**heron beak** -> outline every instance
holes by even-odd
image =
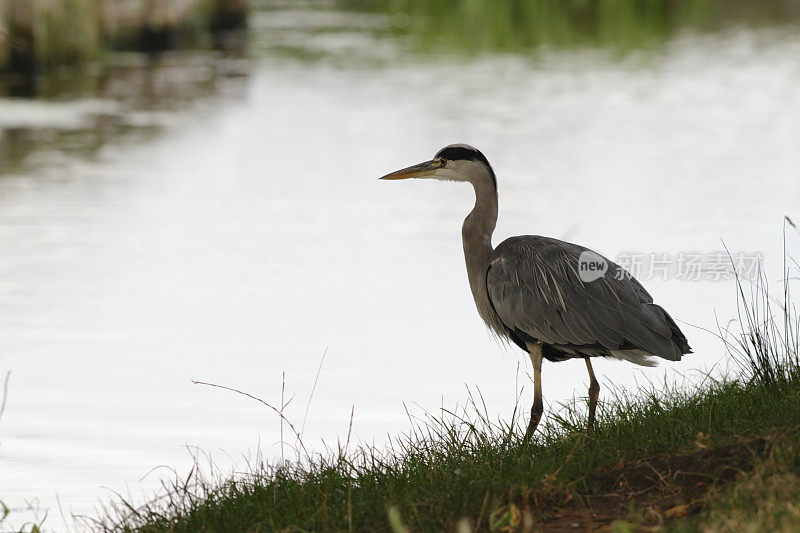
[[[431,160],[402,169],[388,174],[380,178],[383,180],[397,180],[413,178],[420,178],[433,175],[439,166],[435,160]]]

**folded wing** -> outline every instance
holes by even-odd
[[[521,236],[507,239],[494,250],[486,276],[487,292],[493,308],[515,342],[541,342],[550,347],[550,352],[560,354],[561,358],[604,355],[628,359],[641,364],[648,364],[646,357],[651,355],[674,361],[691,352],[685,337],[668,313],[656,304],[641,284],[616,264],[604,258],[608,268],[603,275],[592,281],[582,281],[578,266],[581,253],[591,251],[583,247],[555,239],[538,236]]]

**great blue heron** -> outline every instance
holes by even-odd
[[[455,143],[442,149],[431,160],[385,175],[381,179],[429,178],[472,183],[476,197],[475,206],[463,223],[462,239],[470,288],[480,316],[494,333],[513,342],[528,353],[533,364],[534,400],[525,439],[529,439],[537,427],[543,412],[541,373],[543,358],[553,362],[576,358],[584,358],[590,378],[588,428],[593,426],[600,387],[592,369],[591,358],[601,356],[627,360],[640,365],[653,366],[651,355],[675,362],[691,350],[684,335],[667,312],[656,304],[641,284],[615,263],[584,247],[552,238],[532,235],[511,237],[493,248],[491,240],[498,214],[498,199],[496,177],[486,157],[474,147]]]

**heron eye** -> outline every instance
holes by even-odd
[[[439,162],[441,167],[442,167],[446,166],[447,162],[448,161],[444,158],[440,158]]]

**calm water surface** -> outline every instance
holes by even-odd
[[[712,36],[679,36],[657,52],[616,57],[590,48],[525,56],[424,57],[405,54],[403,40],[380,38],[362,29],[383,22],[379,15],[286,12],[255,16],[255,51],[243,74],[212,76],[214,86],[163,110],[150,104],[127,106],[115,98],[44,101],[0,100],[0,146],[6,147],[0,177],[0,371],[11,371],[6,409],[0,421],[0,497],[12,510],[9,528],[49,512],[48,527],[66,529],[60,514],[89,514],[116,491],[140,499],[158,488],[162,464],[186,472],[195,445],[227,469],[261,449],[265,457],[279,457],[280,421],[261,405],[231,393],[190,383],[193,378],[235,387],[279,405],[284,378],[288,417],[300,425],[322,355],[328,351],[306,422],[306,439],[317,451],[346,437],[352,407],[354,434],[362,441],[379,443],[409,427],[403,403],[433,410],[465,400],[465,384],[481,388],[492,416],[510,417],[519,386],[526,409],[531,397],[525,357],[492,341],[478,317],[467,286],[459,227],[473,202],[469,187],[435,182],[378,182],[383,173],[427,159],[444,144],[466,141],[483,149],[499,178],[500,216],[494,244],[510,235],[536,233],[574,240],[613,258],[621,252],[713,252],[725,242],[732,251],[762,252],[773,281],[779,270],[782,216],[800,216],[800,40],[796,31],[735,29]],[[604,382],[623,386],[725,364],[721,343],[704,330],[735,316],[734,287],[728,282],[644,279],[650,292],[681,324],[696,352],[682,362],[645,370],[609,360],[596,363]],[[554,404],[586,393],[583,363],[568,362],[544,367],[545,399]],[[286,53],[275,42],[305,48],[306,54]]]

